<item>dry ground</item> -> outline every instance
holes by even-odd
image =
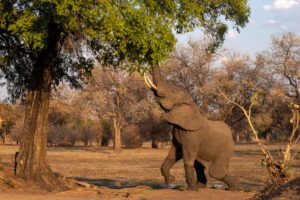
[[[121,154],[116,154],[110,149],[86,148],[49,148],[48,157],[50,163],[53,170],[67,177],[72,177],[100,187],[98,191],[92,190],[86,190],[70,191],[59,193],[54,193],[28,192],[20,190],[8,191],[2,191],[0,194],[0,200],[36,200],[40,199],[47,200],[80,200],[87,199],[91,200],[114,199],[137,199],[141,200],[156,199],[204,199],[211,200],[248,199],[268,181],[268,174],[261,162],[262,157],[256,145],[235,145],[235,155],[232,159],[229,169],[232,175],[238,176],[244,182],[249,183],[249,189],[253,192],[233,192],[220,189],[203,189],[198,192],[192,192],[184,191],[185,184],[183,166],[182,162],[179,162],[173,167],[172,172],[176,178],[176,185],[175,189],[166,189],[163,184],[163,178],[160,173],[160,167],[168,152],[168,148],[155,150],[148,147],[132,150],[123,150]],[[0,157],[2,161],[8,164],[13,163],[13,155],[17,150],[17,146],[8,146],[0,145]],[[300,177],[300,152],[293,163],[295,177]],[[279,150],[281,145],[268,145],[274,155],[279,155]],[[209,185],[215,184],[216,180],[210,180]],[[298,145],[297,149],[299,152],[300,148]]]

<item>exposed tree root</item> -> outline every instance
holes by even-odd
[[[14,172],[12,168],[7,167],[4,165],[0,163],[0,190],[14,189],[18,189],[26,186],[26,184],[23,180],[18,178],[14,176]]]
[[[60,176],[51,172],[52,173],[48,173],[40,175],[36,178],[32,180],[39,188],[45,191],[50,191],[48,192],[54,191],[58,192],[59,191],[64,191],[72,189],[74,189],[74,186],[63,179],[64,178]]]
[[[4,165],[0,163],[0,191],[10,190],[14,189],[19,190],[33,190],[54,191],[79,190],[82,189],[94,190],[98,190],[100,188],[96,186],[85,182],[78,181],[72,178],[67,178],[62,176],[58,174],[53,173],[45,175],[42,175],[35,179],[31,181],[25,181],[25,180],[14,175],[14,171],[12,167],[7,167]]]

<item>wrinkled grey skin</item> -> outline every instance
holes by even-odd
[[[156,96],[161,107],[165,112],[164,117],[173,127],[173,137],[170,151],[161,168],[161,172],[165,179],[167,185],[176,179],[170,174],[170,169],[178,160],[183,159],[186,179],[189,189],[193,191],[198,190],[201,186],[205,187],[207,180],[204,173],[204,169],[207,168],[209,176],[222,181],[226,183],[231,190],[237,186],[235,178],[234,178],[228,174],[228,167],[229,161],[233,154],[233,142],[231,130],[228,125],[220,121],[210,121],[203,116],[189,94],[184,90],[168,83],[162,76],[159,67],[155,66],[153,70],[153,79],[154,83],[157,87],[157,90],[152,87],[153,92]]]

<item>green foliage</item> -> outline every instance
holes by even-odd
[[[227,27],[223,19],[233,22],[237,30],[248,22],[249,10],[246,0],[218,0],[214,1],[166,0],[159,1],[151,0],[42,0],[30,1],[26,0],[0,0],[0,54],[1,76],[8,80],[9,93],[16,98],[23,94],[30,86],[34,70],[44,68],[47,63],[53,63],[53,86],[57,85],[60,81],[65,80],[75,87],[80,86],[80,79],[90,74],[93,62],[96,58],[101,64],[118,65],[122,62],[134,63],[138,66],[149,66],[163,60],[173,49],[175,42],[174,32],[181,33],[190,31],[197,27],[204,27],[215,40],[212,50],[218,47],[223,42]]]

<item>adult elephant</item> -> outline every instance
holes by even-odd
[[[173,127],[172,135],[173,135],[172,143],[170,151],[161,168],[161,172],[165,179],[167,185],[176,179],[170,174],[170,169],[178,160],[183,159],[186,180],[188,185],[189,189],[193,191],[198,190],[200,186],[205,186],[207,180],[204,173],[204,169],[207,168],[210,177],[220,180],[226,183],[230,189],[237,188],[238,185],[234,177],[228,174],[228,167],[229,161],[233,154],[233,142],[231,130],[228,125],[220,121],[211,121],[203,116],[189,94],[185,90],[168,83],[162,76],[159,66],[154,66],[153,71],[153,84],[149,78],[145,76],[145,81],[149,87],[150,86],[158,100],[161,107],[165,112],[164,117]]]

